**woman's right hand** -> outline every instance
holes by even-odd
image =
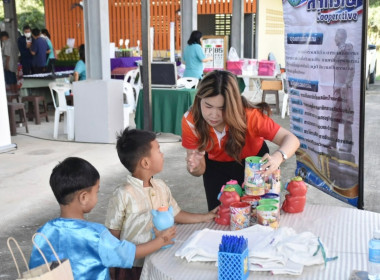
[[[200,166],[201,162],[204,157],[205,153],[205,151],[191,150],[187,150],[187,158],[186,156],[187,167],[190,173],[192,173]]]
[[[174,244],[173,238],[174,239],[176,235],[176,228],[177,227],[173,226],[163,231],[159,231],[155,228],[153,228],[155,233],[156,238],[160,238],[163,243],[162,246],[165,246],[170,244]]]

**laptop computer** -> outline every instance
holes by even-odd
[[[177,83],[177,72],[176,63],[174,62],[151,62],[151,87],[154,88],[181,88],[184,86],[178,86]],[[142,63],[139,64],[139,69],[141,77],[142,77],[144,69]]]

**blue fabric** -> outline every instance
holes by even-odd
[[[185,62],[185,66],[186,66],[183,77],[192,77],[200,79],[202,78],[204,66],[202,60],[206,58],[206,57],[200,44],[193,44],[191,45],[187,45],[184,51],[183,58]]]
[[[67,258],[70,262],[75,280],[81,280],[92,279],[90,280],[110,279],[109,272],[109,267],[131,268],[134,260],[136,248],[134,244],[127,241],[121,241],[114,237],[104,225],[81,220],[73,219],[58,218],[48,222],[37,231],[44,234],[49,240],[56,251],[60,259]],[[39,246],[49,262],[55,260],[54,255],[46,242],[41,236],[36,236],[36,244]],[[37,249],[33,246],[29,264],[30,268],[35,268],[45,263]]]
[[[4,73],[5,83],[8,85],[13,85],[17,84],[17,82],[16,73],[4,69]]]
[[[46,41],[48,45],[50,52],[47,59],[46,65],[48,65],[50,59],[54,59],[55,58],[54,54],[54,50],[51,40],[47,37],[43,39],[47,40]]]
[[[47,58],[47,54],[46,52],[48,51],[49,47],[45,39],[41,37],[38,37],[38,38],[34,40],[31,47],[31,51],[35,52],[35,55],[33,56],[32,65],[34,67],[44,67],[46,66]]]
[[[33,56],[32,55],[30,52],[29,48],[26,47],[26,37],[24,36],[22,36],[18,38],[18,47],[21,57],[21,59],[20,60],[22,65],[25,66],[23,65],[31,66]],[[32,41],[33,43],[33,38]]]
[[[79,76],[79,80],[86,80],[86,68],[85,63],[81,60],[79,60],[76,64],[74,71],[74,72],[78,72]]]

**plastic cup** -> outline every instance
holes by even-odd
[[[256,196],[246,195],[242,197],[241,198],[241,202],[245,202],[250,203],[251,207],[251,211],[250,224],[251,226],[257,223],[257,217],[256,208],[259,204],[259,200],[262,198],[260,196]]]
[[[274,171],[274,172],[271,176],[271,188],[270,192],[279,194],[281,191],[281,173],[280,169],[278,169]]]
[[[279,203],[280,201],[280,195],[275,193],[267,193],[263,195],[262,194],[261,199],[274,199],[278,201]]]
[[[277,207],[278,209],[279,207],[279,201],[277,199],[269,198],[263,198],[259,201],[259,205],[273,205]]]
[[[277,207],[277,213],[276,213],[278,221],[280,220],[280,203],[279,199],[271,198],[263,198],[263,195],[262,198],[259,202],[259,205],[273,205]]]
[[[275,206],[270,204],[268,205],[260,205],[256,208],[257,212],[258,223],[261,225],[265,226],[269,226],[273,228],[277,229],[279,225],[277,216],[278,208]]]
[[[247,177],[252,177],[253,175],[256,171],[260,171],[261,165],[261,161],[260,163],[261,157],[255,156],[250,156],[252,157],[247,157],[245,160],[245,179],[247,179]]]
[[[258,184],[258,185],[253,183],[247,182],[245,182],[244,185],[245,193],[246,195],[255,196],[261,196],[265,194],[265,189],[263,185]]]
[[[261,157],[255,156],[250,156],[252,157],[247,157],[245,160],[245,171],[244,175],[245,175],[244,183],[245,193],[248,195],[259,196],[264,194],[265,192],[265,184],[262,177],[260,173],[261,164],[260,159],[261,161]]]
[[[238,230],[249,227],[250,225],[251,205],[250,203],[246,202],[235,202],[230,205],[230,229],[231,231]]]

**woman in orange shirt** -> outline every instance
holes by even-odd
[[[244,180],[244,161],[247,156],[262,156],[267,162],[262,166],[263,174],[268,175],[274,172],[281,164],[285,160],[293,155],[299,146],[299,141],[296,136],[273,121],[269,116],[271,111],[267,103],[261,103],[255,106],[249,103],[240,93],[236,78],[233,74],[227,71],[214,71],[207,74],[199,84],[193,106],[185,114],[182,120],[182,144],[187,150],[187,169],[194,176],[203,176],[205,190],[209,211],[219,205],[217,197],[221,187],[231,179],[236,179],[241,185]],[[268,140],[278,145],[279,149],[270,154],[267,146],[264,140]]]

